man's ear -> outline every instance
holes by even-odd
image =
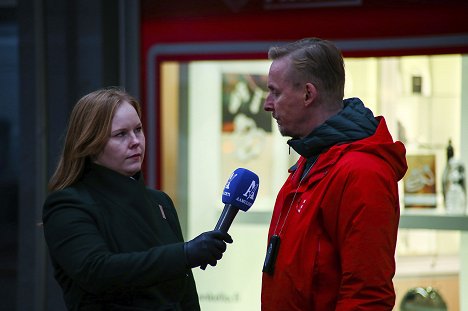
[[[314,84],[310,83],[306,83],[305,87],[304,100],[305,105],[307,106],[313,103],[317,97],[317,90]]]

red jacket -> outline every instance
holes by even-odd
[[[262,286],[262,311],[291,311],[366,310],[370,311],[391,310],[395,303],[395,294],[392,281],[395,271],[395,262],[394,258],[400,209],[397,183],[406,173],[405,148],[401,142],[393,142],[383,117],[378,117],[379,124],[375,134],[367,138],[350,143],[336,145],[320,155],[307,176],[300,182],[306,158],[300,157],[297,170],[292,171],[279,193],[274,208],[268,238],[279,233],[281,241],[273,275],[263,273]]]

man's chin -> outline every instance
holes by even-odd
[[[279,131],[282,136],[285,137],[292,137],[291,133],[286,129],[280,126],[278,126]]]

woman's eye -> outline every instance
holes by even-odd
[[[141,131],[143,130],[141,126],[139,127],[137,127],[135,131],[139,133],[139,132],[143,132]]]
[[[125,136],[125,132],[118,132],[115,136],[117,137],[121,137]]]

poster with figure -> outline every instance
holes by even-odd
[[[408,170],[403,180],[404,182],[404,203],[406,208],[436,208],[437,204],[436,182],[435,165],[435,155],[408,155],[407,158]]]
[[[249,169],[261,176],[259,191],[256,201],[262,201],[262,198],[271,197],[272,195],[269,183],[271,179],[272,129],[272,119],[271,114],[263,110],[263,104],[267,95],[267,75],[230,73],[222,73],[222,93],[221,164],[223,177],[227,178],[235,169],[241,167]],[[255,208],[260,204],[254,204]]]
[[[272,122],[271,115],[263,110],[263,104],[268,92],[267,85],[267,75],[237,74],[223,73],[222,119],[222,132],[232,132],[236,131],[235,122],[238,117],[242,117],[250,120],[255,124],[255,128],[271,133],[272,129]]]

